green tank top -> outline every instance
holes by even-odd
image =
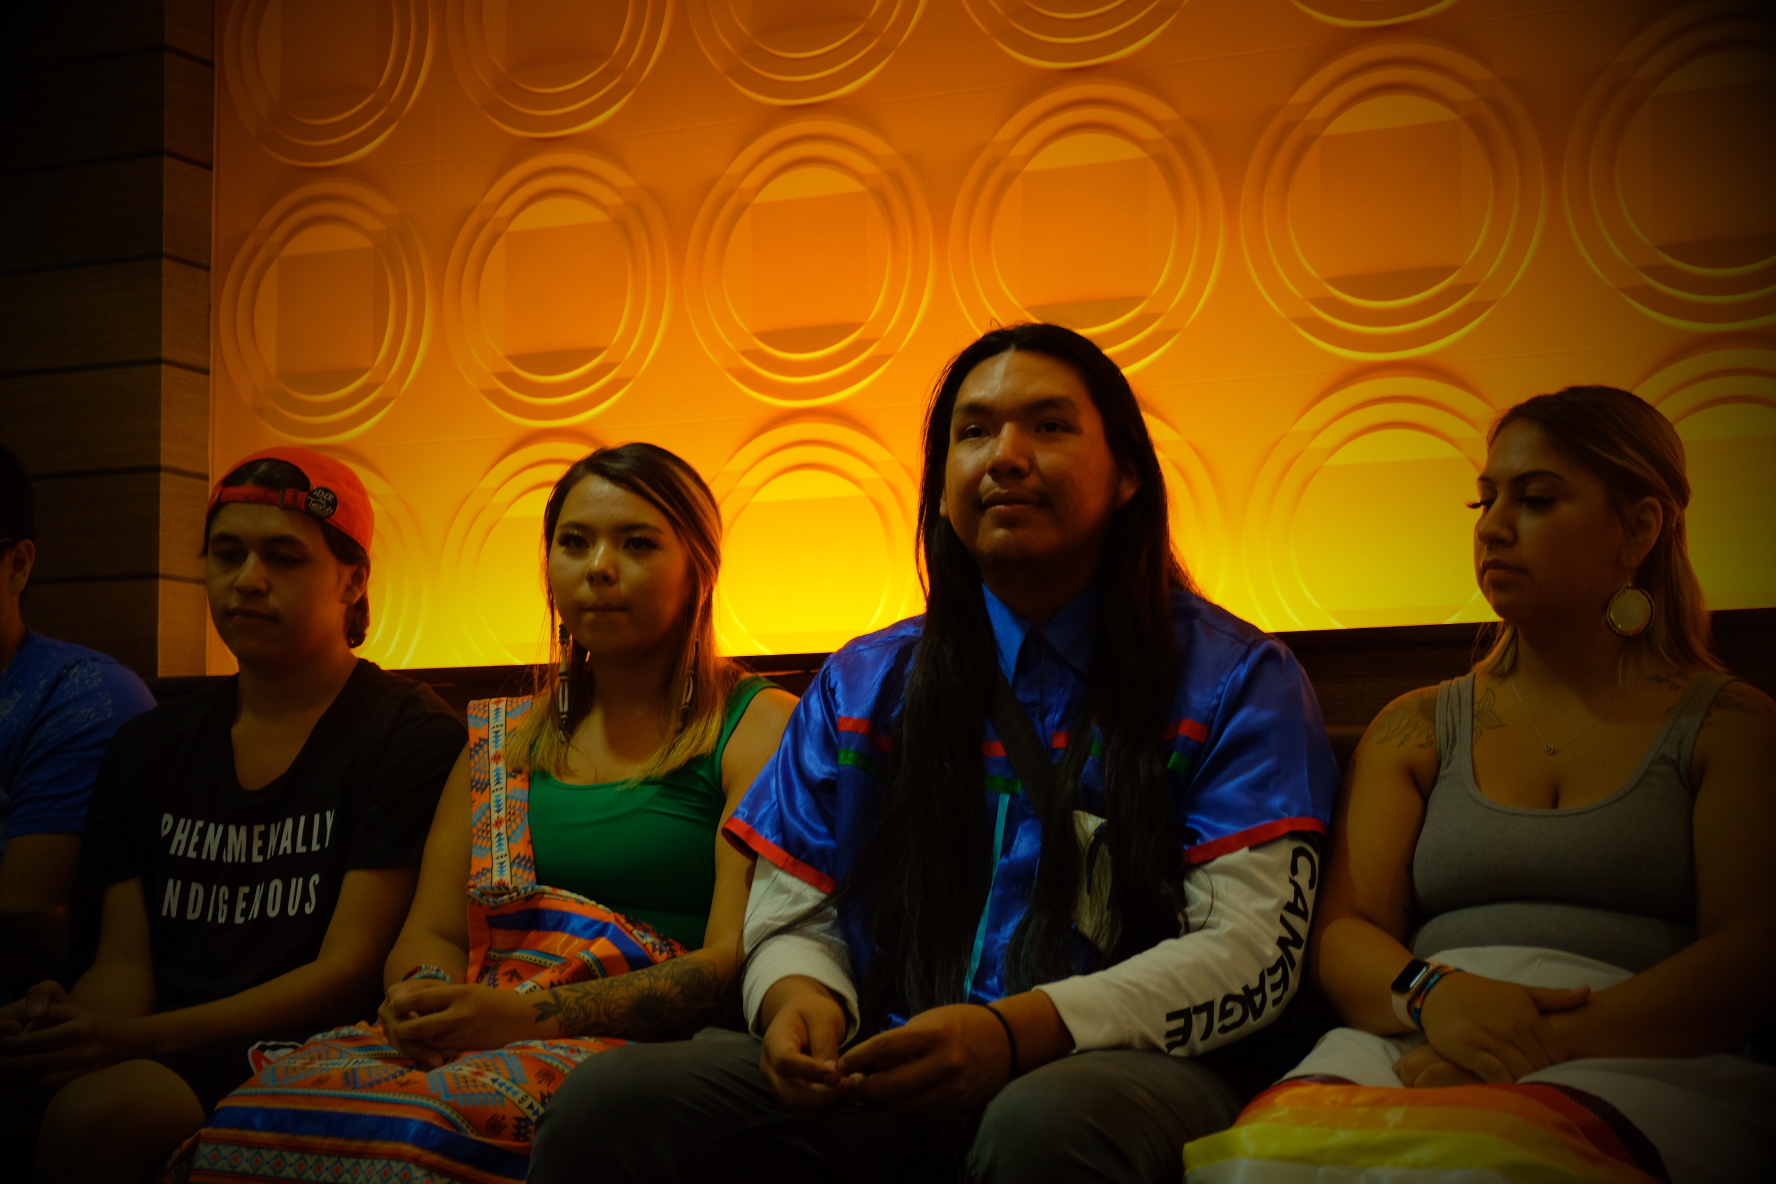
[[[538,883],[580,895],[641,921],[692,949],[702,946],[715,883],[714,844],[725,800],[720,766],[727,742],[754,696],[772,683],[754,675],[741,681],[730,694],[715,748],[654,780],[577,785],[564,782],[544,771],[532,770],[529,783],[528,815]]]

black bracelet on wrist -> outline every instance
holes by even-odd
[[[987,1004],[976,1003],[972,1005],[988,1010],[998,1021],[1005,1033],[1008,1043],[1010,1059],[1010,1077],[1015,1078],[1020,1074],[1020,1060],[1017,1042],[1013,1029],[1006,1017],[995,1008]]]

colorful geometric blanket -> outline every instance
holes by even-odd
[[[1404,1184],[1450,1179],[1453,1171],[1464,1184],[1500,1181],[1558,1184],[1651,1184],[1670,1181],[1658,1150],[1608,1103],[1584,1091],[1550,1084],[1486,1084],[1430,1089],[1376,1088],[1324,1077],[1290,1079],[1257,1096],[1229,1130],[1187,1144],[1184,1154],[1190,1184],[1229,1184],[1262,1181],[1282,1184],[1355,1184],[1358,1180]]]
[[[468,1054],[428,1073],[398,1054],[375,1025],[361,1024],[321,1034],[269,1066],[220,1104],[206,1126],[177,1153],[161,1178],[174,1181],[282,1180],[419,1184],[519,1184],[526,1176],[535,1124],[566,1074],[586,1057],[623,1041],[599,1039],[532,1040]],[[470,705],[471,868],[468,888],[469,982],[526,994],[639,969],[682,954],[681,945],[582,896],[537,885],[527,817],[528,775],[505,770],[504,741],[530,702],[491,700]]]

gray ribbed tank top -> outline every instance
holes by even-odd
[[[1731,676],[1705,671],[1688,688],[1624,786],[1600,801],[1568,810],[1510,807],[1487,798],[1474,781],[1471,745],[1474,675],[1440,683],[1437,701],[1438,777],[1429,796],[1412,866],[1417,912],[1410,947],[1420,957],[1455,948],[1504,944],[1556,949],[1588,957],[1638,973],[1694,942],[1696,936],[1690,771],[1695,738],[1711,701]]]

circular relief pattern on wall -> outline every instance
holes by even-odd
[[[553,627],[543,589],[542,521],[550,490],[568,467],[601,445],[594,437],[553,435],[521,443],[497,460],[473,486],[449,525],[440,566],[445,586],[454,591],[459,664],[526,664],[546,660]]]
[[[1402,357],[1433,351],[1471,328],[1508,292],[1525,269],[1537,240],[1545,202],[1540,148],[1524,109],[1490,69],[1450,50],[1421,43],[1377,43],[1333,63],[1303,85],[1265,131],[1248,169],[1242,197],[1242,233],[1249,266],[1267,300],[1305,335],[1337,354],[1362,358]]]
[[[1772,143],[1776,143],[1776,25],[1767,14],[1714,6],[1685,10],[1655,25],[1629,44],[1595,84],[1581,108],[1566,155],[1566,203],[1575,238],[1590,264],[1631,302],[1661,321],[1687,329],[1728,329],[1776,322],[1776,175],[1769,167]]]
[[[925,0],[787,0],[769,4],[745,0],[687,0],[692,29],[706,57],[738,90],[762,102],[785,105],[808,103],[839,97],[860,87],[877,74],[910,33],[924,8]]]
[[[219,46],[222,72],[239,116],[261,143],[278,158],[300,166],[332,165],[362,157],[381,143],[411,106],[428,72],[433,41],[428,0],[244,0],[232,6]]]
[[[1756,341],[1713,346],[1670,364],[1640,384],[1635,392],[1658,408],[1673,423],[1684,443],[1692,496],[1685,518],[1690,556],[1712,610],[1776,606],[1776,343]]]
[[[950,232],[951,271],[961,304],[975,329],[1026,320],[1048,320],[1086,333],[1126,370],[1136,370],[1159,354],[1200,309],[1217,269],[1223,235],[1222,202],[1213,166],[1194,133],[1162,99],[1123,84],[1091,83],[1061,88],[1033,102],[1009,121],[976,160],[962,186]]]
[[[815,118],[778,127],[745,149],[714,186],[697,217],[689,242],[685,271],[686,305],[697,336],[712,359],[746,391],[772,404],[804,405],[835,401],[855,391],[885,369],[918,324],[931,294],[931,230],[924,200],[908,165],[873,132],[845,121]]]
[[[1482,399],[1441,379],[1413,373],[1397,373],[1360,380],[1329,393],[1307,410],[1270,452],[1256,480],[1246,520],[1247,568],[1265,627],[1272,629],[1344,627],[1487,619],[1491,614],[1475,587],[1471,558],[1472,512],[1465,509],[1485,455],[1484,433],[1494,411]]]
[[[1348,27],[1370,27],[1401,23],[1427,16],[1451,7],[1457,0],[1294,0],[1296,6],[1310,15],[1330,24]]]
[[[1153,441],[1165,480],[1172,538],[1181,562],[1203,593],[1211,599],[1218,599],[1226,583],[1228,542],[1217,488],[1199,452],[1166,421],[1150,411],[1142,412]]]
[[[427,619],[427,558],[417,517],[409,504],[382,472],[356,451],[330,447],[321,451],[349,465],[362,481],[370,498],[374,515],[374,537],[371,551],[370,630],[358,653],[389,669],[413,667]]]
[[[659,56],[669,25],[671,0],[597,0],[596,4],[563,0],[450,0],[446,22],[454,67],[464,89],[496,124],[520,136],[543,137],[564,135],[589,129],[614,114],[634,92]]]
[[[570,422],[592,416],[621,394],[651,358],[665,328],[671,276],[663,218],[647,192],[621,167],[585,153],[551,153],[531,159],[496,182],[468,218],[453,248],[446,275],[443,317],[451,348],[465,377],[504,415],[526,424]]]
[[[1008,54],[1031,65],[1048,68],[1068,68],[1099,64],[1123,58],[1146,46],[1168,26],[1182,8],[1186,0],[962,0],[972,19]]]
[[[822,420],[803,420],[765,431],[743,445],[711,483],[725,521],[723,570],[715,601],[715,620],[725,653],[802,653],[831,651],[848,640],[917,611],[919,592],[912,561],[913,518],[918,497],[911,478],[884,446],[852,426]]]
[[[385,196],[355,182],[332,181],[302,188],[271,207],[242,245],[229,268],[219,302],[217,334],[226,375],[249,406],[271,426],[289,436],[310,441],[343,439],[361,432],[382,415],[410,381],[425,344],[428,291],[424,251],[410,223]]]

